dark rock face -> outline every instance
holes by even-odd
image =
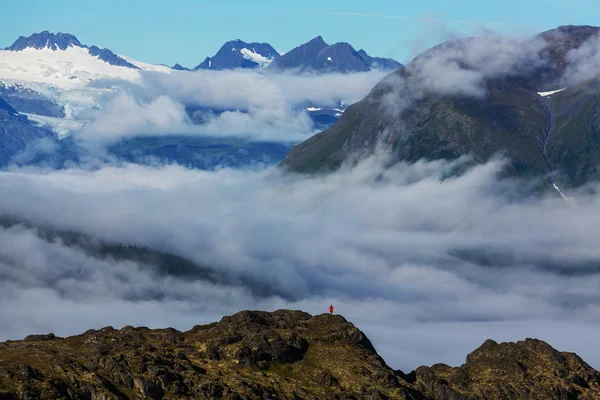
[[[26,342],[49,341],[59,339],[52,333],[48,333],[50,334],[29,335],[23,340]]]
[[[208,57],[200,64],[194,68],[194,70],[205,69],[219,70],[240,68],[247,69],[252,69],[260,67],[261,65],[244,54],[243,49],[259,55],[268,60],[274,60],[280,57],[279,53],[268,43],[247,43],[238,39],[239,40],[230,41],[224,44],[214,57]]]
[[[96,46],[92,46],[88,48],[90,55],[98,57],[99,59],[108,63],[112,65],[125,67],[133,69],[139,69],[138,67],[126,61],[122,58],[116,55],[111,51],[105,48],[100,48]]]
[[[596,35],[600,28],[567,26],[540,34],[531,41],[539,44],[539,51],[504,75],[486,75],[481,86],[485,94],[480,98],[458,94],[445,94],[423,85],[422,61],[443,53],[463,54],[468,44],[473,43],[474,39],[446,43],[429,50],[405,67],[391,74],[376,86],[366,98],[348,108],[332,127],[293,148],[281,165],[290,170],[301,172],[330,171],[353,157],[370,155],[379,144],[391,152],[393,161],[415,162],[420,159],[455,159],[468,154],[477,162],[485,162],[500,152],[509,159],[508,174],[525,178],[553,177],[560,187],[577,187],[600,177],[600,169],[598,161],[600,115],[595,105],[600,95],[600,81],[586,82],[549,97],[541,97],[537,92],[557,88],[568,65],[567,53]],[[468,63],[469,59],[457,59],[456,63]]]
[[[0,97],[0,166],[6,166],[12,157],[26,149],[28,145],[39,139],[46,138],[54,138],[53,134],[49,131],[32,126],[29,122],[26,117],[22,116],[3,99]]]
[[[17,111],[7,102],[4,99],[0,98],[0,111],[2,111],[12,116],[18,117],[19,115]]]
[[[268,69],[277,70],[292,70],[300,72],[316,72],[320,73],[327,72],[347,73],[354,72],[366,72],[372,69],[393,70],[402,67],[401,64],[391,59],[374,58],[369,56],[364,50],[356,51],[352,46],[347,43],[337,43],[329,46],[320,35],[310,41],[289,51],[269,65]]]
[[[358,55],[363,59],[368,66],[372,69],[388,70],[391,71],[396,70],[402,67],[402,64],[390,58],[371,57],[367,54],[365,50],[362,49],[358,51]]]
[[[597,399],[600,394],[600,374],[574,354],[558,352],[544,342],[530,339],[516,343],[486,342],[467,357],[467,362],[458,369],[440,364],[429,367],[421,367],[409,374],[391,370],[378,355],[364,334],[341,316],[326,314],[315,316],[299,311],[280,310],[274,312],[244,311],[208,325],[199,325],[186,332],[169,329],[152,330],[127,326],[119,330],[109,327],[66,338],[58,338],[51,334],[30,336],[26,340],[0,343],[0,399],[34,398],[43,399],[66,398],[71,399],[146,398],[156,400],[169,398],[226,399],[410,399],[416,400],[533,399]]]
[[[190,69],[186,68],[181,65],[177,63],[170,69],[181,71],[190,71]]]
[[[301,68],[306,64],[310,64],[319,57],[320,52],[327,48],[328,46],[320,35],[310,41],[295,48],[286,53],[277,61],[271,64],[268,68],[281,70],[288,69]],[[320,61],[326,61],[325,59]]]

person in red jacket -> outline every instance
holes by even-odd
[[[333,309],[334,309],[332,305],[330,305],[329,308],[329,312],[330,314],[333,313]]]

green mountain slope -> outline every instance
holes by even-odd
[[[560,180],[571,183],[575,186],[579,186],[589,182],[599,180],[600,164],[600,81],[594,80],[568,89],[550,96],[549,103],[554,119],[554,125],[546,147],[550,164],[558,171]]]
[[[596,167],[600,132],[597,123],[597,85],[588,82],[549,96],[541,97],[537,92],[557,88],[568,65],[566,54],[599,31],[596,27],[562,27],[537,36],[537,40],[544,40],[544,46],[538,56],[545,61],[538,64],[520,66],[520,70],[483,79],[484,96],[468,96],[463,93],[443,94],[430,89],[422,90],[418,68],[420,57],[426,58],[440,50],[439,46],[417,58],[403,70],[396,71],[377,85],[365,99],[348,108],[340,120],[329,129],[294,147],[280,165],[290,170],[300,172],[317,172],[334,170],[346,161],[374,153],[379,146],[391,151],[393,161],[413,162],[420,159],[452,159],[470,154],[476,162],[484,162],[497,154],[503,155],[509,160],[507,168],[510,174],[525,177],[553,176],[559,184],[569,187],[578,186],[597,178]],[[451,50],[456,46],[464,46],[468,41],[441,45]]]

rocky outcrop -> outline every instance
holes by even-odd
[[[455,399],[594,399],[600,398],[600,373],[593,369],[575,354],[559,352],[546,343],[536,339],[529,339],[516,343],[497,343],[489,339],[479,348],[467,356],[466,363],[458,368],[452,368],[441,364],[435,365],[431,368],[421,367],[417,369],[417,379],[425,394],[440,400]]]

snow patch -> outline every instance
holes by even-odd
[[[565,90],[564,88],[562,89],[552,91],[542,92],[538,92],[539,95],[543,97],[551,96],[551,95],[562,91]]]
[[[332,58],[330,57],[329,57],[326,59],[330,62],[332,62]]]
[[[261,67],[265,67],[269,65],[273,60],[273,58],[269,58],[262,56],[262,55],[255,52],[246,48],[242,48],[241,51],[242,56],[246,59],[252,61],[256,63]]]
[[[145,71],[149,71],[169,73],[169,74],[173,71],[168,66],[162,65],[151,64],[145,63],[123,55],[117,55],[126,61],[131,64]]]
[[[323,109],[321,108],[309,107],[305,109],[310,112],[320,111]]]
[[[51,84],[56,87],[66,89],[83,88],[91,81],[103,78],[115,78],[137,83],[140,78],[139,72],[133,69],[109,64],[89,54],[88,49],[72,46],[63,51],[54,51],[48,48],[40,49],[28,48],[18,52],[0,50],[0,79],[7,79],[17,81],[26,81]]]

